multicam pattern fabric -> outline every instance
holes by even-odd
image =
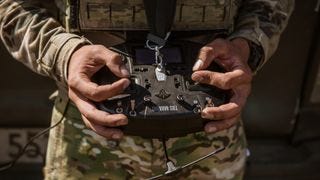
[[[72,115],[65,115],[63,123],[51,132],[48,149],[47,164],[45,171],[46,179],[144,179],[165,171],[164,156],[163,148],[159,140],[153,140],[127,136],[120,142],[109,141],[97,135],[83,125],[76,110],[68,110]],[[0,35],[5,46],[15,58],[39,74],[53,78],[57,83],[61,92],[66,93],[67,66],[71,55],[77,47],[91,42],[82,37],[68,32],[53,18],[45,10],[54,1],[42,0],[0,0]],[[207,12],[203,17],[203,9],[194,7],[194,4],[201,1],[187,0],[192,3],[188,10],[192,16],[187,13],[185,19],[182,11],[181,21],[185,20],[192,25],[197,24],[200,16],[206,21],[206,15],[209,18],[207,22],[231,22],[234,26],[229,38],[241,37],[250,40],[263,48],[264,54],[264,62],[273,54],[277,46],[281,33],[286,26],[294,5],[294,0],[213,0],[215,8],[222,4],[225,11]],[[238,124],[229,129],[208,136],[200,132],[183,137],[170,139],[167,143],[170,158],[179,166],[194,160],[223,145],[228,148],[215,156],[180,172],[174,177],[167,178],[190,179],[242,179],[245,160],[245,149],[246,145],[242,125]],[[131,11],[114,7],[115,13],[111,22],[116,22],[115,26],[130,16]],[[52,123],[58,121],[62,116],[59,103],[66,103],[67,100],[57,101],[53,114]],[[62,12],[70,16],[68,0],[55,0]],[[93,4],[89,7],[96,10],[90,11],[90,18],[95,18],[100,14],[107,14],[107,8],[103,10]],[[135,22],[142,25],[143,19],[142,8],[138,6],[134,9],[138,13],[135,17]],[[116,2],[137,2],[129,1],[115,1]],[[64,19],[71,19],[75,17],[67,17]],[[179,24],[183,27],[188,24]],[[206,0],[200,2],[212,2]],[[70,104],[67,108],[73,108]]]
[[[264,54],[264,60],[257,69],[261,69],[264,64],[274,53],[278,46],[280,36],[287,24],[294,7],[294,0],[244,0],[239,11],[236,21],[236,25],[235,29],[230,38],[238,37],[242,37],[251,41],[259,45],[263,48]]]
[[[166,172],[164,148],[161,141],[157,139],[147,139],[135,136],[125,136],[124,139],[118,142],[108,140],[96,134],[91,130],[86,128],[81,119],[76,109],[73,105],[68,105],[66,113],[63,123],[50,132],[47,156],[47,165],[45,169],[46,179],[51,180],[58,179],[145,179]],[[191,162],[211,152],[220,147],[226,147],[226,149],[216,155],[178,172],[171,176],[165,177],[161,179],[218,179],[242,179],[246,156],[246,142],[242,126],[240,123],[231,128],[215,134],[207,135],[203,132],[191,134],[184,137],[174,138],[169,139],[166,143],[169,157],[177,166],[181,166]],[[54,124],[62,118],[62,112],[66,102],[58,100],[53,111],[52,123]]]

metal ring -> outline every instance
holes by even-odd
[[[197,114],[201,113],[201,108],[197,106],[197,107],[194,108],[193,111],[196,115]]]
[[[118,114],[123,113],[123,108],[116,108],[116,111]]]
[[[157,46],[159,50],[165,46],[160,46],[154,45],[154,47],[153,47],[149,44],[150,40],[147,40],[146,42],[146,46],[151,50],[156,50],[156,48]]]
[[[131,116],[136,116],[136,114],[137,116],[136,111],[130,111],[129,114]]]

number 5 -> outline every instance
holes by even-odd
[[[12,151],[9,152],[9,156],[12,158],[14,158],[18,156],[22,149],[22,147],[18,141],[19,138],[21,138],[21,134],[15,133],[11,133],[9,136],[9,142],[10,146],[14,147],[14,148],[18,150],[12,152]]]

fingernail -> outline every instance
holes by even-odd
[[[212,133],[216,132],[217,130],[217,128],[213,126],[211,126],[207,128],[207,132]]]
[[[112,139],[116,139],[117,140],[122,138],[122,135],[117,133],[115,133],[112,135]]]
[[[192,78],[193,77],[192,79],[197,82],[202,82],[204,78],[198,74],[193,74]]]
[[[120,67],[121,74],[125,77],[128,77],[129,76],[129,72],[126,67],[127,66],[123,65]]]
[[[130,81],[126,80],[123,85],[123,89],[125,89],[130,85]]]
[[[203,65],[203,61],[199,59],[198,59],[194,65],[193,67],[193,71],[199,70],[202,65]]]

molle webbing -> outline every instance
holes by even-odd
[[[71,20],[66,22],[66,26],[71,27],[74,31],[73,27],[79,27],[80,31],[93,30],[145,30],[149,29],[147,22],[143,0],[69,0],[70,13],[65,13],[75,17],[65,18]],[[233,21],[233,0],[177,0],[176,5],[176,13],[173,24],[172,30],[186,31],[195,30],[232,29]],[[79,23],[77,24],[71,24],[73,23]]]

